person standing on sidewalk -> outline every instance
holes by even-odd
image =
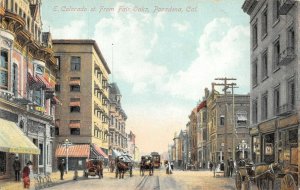
[[[64,159],[62,159],[58,167],[58,168],[60,172],[60,180],[65,180],[63,179],[65,167]]]
[[[25,189],[29,189],[30,187],[30,179],[29,174],[30,176],[30,170],[29,166],[33,164],[32,163],[30,160],[29,162],[27,162],[26,166],[23,168],[22,175],[24,186]]]
[[[229,165],[229,176],[232,177],[234,167],[234,163],[232,158],[231,157],[228,165]]]
[[[13,167],[15,174],[15,181],[20,181],[20,176],[21,164],[18,157],[17,155],[13,163]]]

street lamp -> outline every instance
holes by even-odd
[[[70,142],[69,141],[67,138],[62,145],[66,147],[66,173],[68,173],[68,147],[73,144]]]
[[[242,150],[242,158],[245,159],[245,149],[249,148],[248,147],[246,142],[244,141],[246,140],[242,140],[242,141],[239,145],[239,150]]]
[[[223,157],[222,153],[224,145],[224,143],[221,143],[221,147],[220,156],[220,160],[221,164],[223,159],[221,158]]]

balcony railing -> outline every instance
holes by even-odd
[[[276,111],[276,115],[278,116],[282,116],[290,114],[294,109],[294,105],[292,104],[285,104],[283,105],[278,107],[275,111]]]
[[[296,0],[280,0],[280,4],[279,13],[281,15],[286,15],[290,10],[293,6],[295,4]]]
[[[296,56],[295,52],[293,47],[287,47],[281,54],[280,52],[280,56],[279,65],[286,65],[292,61]]]

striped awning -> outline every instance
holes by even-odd
[[[97,152],[99,154],[103,157],[106,158],[108,158],[108,155],[101,149],[102,148],[95,144],[92,145],[93,147]]]
[[[76,101],[74,102],[70,102],[69,106],[75,107],[77,107],[75,106],[80,107],[80,101]]]
[[[16,123],[2,119],[0,119],[0,151],[5,152],[13,153],[28,154],[40,154],[40,151],[35,145],[23,132],[16,124]]]
[[[28,72],[27,74],[28,80],[28,81],[31,85],[35,84],[39,84],[39,81],[36,77],[32,76],[32,74]]]
[[[69,83],[69,85],[80,85],[80,80],[71,80]]]
[[[69,128],[80,128],[80,123],[69,123]]]
[[[67,153],[67,148],[68,150],[68,157],[86,158],[89,158],[90,152],[90,145],[88,144],[74,144],[72,145],[68,145],[68,147],[63,145],[58,145],[56,149],[55,156],[58,157],[66,157]]]
[[[41,83],[47,88],[50,89],[55,87],[53,86],[51,86],[47,80],[41,75],[37,74],[36,76],[37,78],[40,82]]]

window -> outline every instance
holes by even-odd
[[[80,57],[76,57],[72,56],[71,59],[71,71],[80,71],[81,61]]]
[[[260,119],[264,120],[267,119],[268,113],[268,96],[267,91],[266,93],[262,95],[261,111],[262,114],[261,115],[262,118]]]
[[[6,152],[1,152],[0,150],[0,173],[6,174],[6,162],[7,164],[6,156]]]
[[[4,50],[2,50],[1,53],[0,71],[0,88],[6,90],[8,90],[8,51]]]
[[[274,71],[278,69],[279,68],[280,52],[280,40],[277,40],[274,45],[273,52],[274,56],[273,59],[274,57],[273,65],[273,69]]]
[[[247,123],[247,112],[245,111],[238,111],[236,114],[236,120],[237,126],[245,126]]]
[[[258,41],[258,32],[257,23],[255,23],[252,28],[252,46],[254,49],[257,45]]]
[[[273,94],[274,98],[273,100],[274,102],[273,101],[274,108],[274,115],[275,115],[279,112],[280,102],[280,90],[279,86],[275,88],[274,91],[274,96]]]
[[[59,136],[59,127],[56,126],[55,129],[55,136]]]
[[[274,23],[278,20],[280,15],[279,14],[280,3],[279,0],[274,0],[273,3],[273,23]]]
[[[80,128],[71,128],[70,130],[70,134],[73,135],[80,135]]]
[[[39,74],[43,75],[44,73],[44,67],[40,65],[36,65],[36,73]]]
[[[253,100],[252,103],[252,122],[253,124],[257,123],[258,110],[257,107],[257,100]]]
[[[70,85],[70,91],[73,92],[80,92],[80,85]]]
[[[292,48],[294,51],[295,45],[295,35],[294,28],[293,27],[289,29],[288,32],[288,48]]]
[[[258,83],[257,84],[258,80],[258,70],[257,59],[252,65],[252,86],[256,86]]]
[[[55,84],[55,90],[56,92],[60,92],[60,84]]]
[[[12,81],[13,79],[12,87],[14,95],[16,98],[18,95],[18,68],[17,64],[14,63],[13,66],[13,72]]]
[[[43,165],[44,161],[43,163],[44,159],[43,161],[43,156],[44,152],[43,154],[44,149],[43,144],[39,144],[40,153],[39,156],[39,165]]]
[[[70,106],[70,111],[71,113],[76,112],[80,112],[80,106]]]
[[[58,71],[60,71],[61,67],[60,57],[59,56],[55,56],[56,62],[57,68],[58,66]]]
[[[267,50],[263,53],[262,58],[262,80],[265,80],[268,76],[268,55]]]
[[[262,38],[263,38],[267,35],[268,31],[268,10],[267,8],[263,11],[262,16]]]
[[[42,104],[42,90],[40,89],[34,89],[33,96],[33,102],[36,104],[41,106]]]
[[[288,102],[289,106],[291,106],[292,109],[295,104],[295,83],[294,79],[290,79],[292,80],[288,81]]]
[[[225,119],[224,115],[221,115],[220,118],[220,125],[224,125],[225,123]]]

